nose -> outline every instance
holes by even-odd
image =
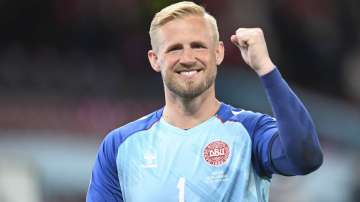
[[[184,49],[181,56],[180,60],[180,64],[184,65],[185,66],[193,66],[196,62],[196,58],[194,54],[192,49],[190,48],[184,48]]]

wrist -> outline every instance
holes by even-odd
[[[260,76],[260,77],[265,75],[274,70],[277,67],[271,62],[273,61],[269,60],[265,62],[261,65],[259,67],[256,71],[257,75]]]

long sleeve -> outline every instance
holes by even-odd
[[[277,68],[276,67],[273,71],[261,77],[262,82],[265,88],[267,96],[272,108],[276,121],[278,129],[278,132],[274,134],[268,142],[268,147],[271,170],[271,173],[275,173],[285,175],[303,175],[312,172],[322,165],[323,157],[317,133],[313,122],[308,112],[303,104],[290,88],[282,77]]]
[[[118,178],[116,166],[116,149],[119,142],[118,138],[115,137],[115,133],[113,130],[103,141],[100,146],[98,152],[94,166],[92,172],[91,180],[89,186],[86,198],[86,202],[99,202],[104,201],[113,202],[119,202],[123,201],[122,195]]]

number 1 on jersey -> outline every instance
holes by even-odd
[[[180,177],[178,181],[177,187],[179,191],[179,196],[178,194],[179,202],[185,202],[185,179],[184,177]]]

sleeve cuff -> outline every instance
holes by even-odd
[[[270,72],[260,77],[263,84],[265,88],[270,88],[274,86],[278,85],[283,81],[282,76],[280,72],[277,67]]]

